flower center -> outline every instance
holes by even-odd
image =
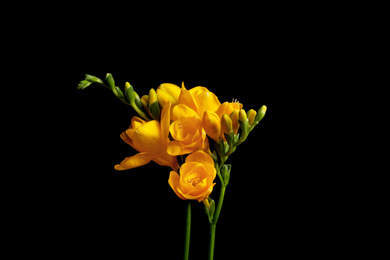
[[[187,183],[189,183],[193,186],[195,187],[199,182],[201,182],[199,177],[195,177],[193,178],[189,178],[187,179]],[[195,175],[197,175],[196,171],[194,174]]]

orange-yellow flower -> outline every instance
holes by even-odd
[[[179,168],[178,162],[175,156],[169,155],[166,150],[169,143],[169,138],[168,138],[170,123],[170,109],[171,105],[169,101],[161,113],[161,122],[154,120],[148,122],[138,117],[133,117],[132,119],[130,128],[121,134],[121,138],[128,144],[138,151],[139,153],[134,156],[127,157],[119,164],[115,165],[115,170],[123,170],[130,169],[144,165],[148,163],[152,160],[158,164],[164,166],[169,166],[175,170]]]
[[[205,111],[208,110],[215,112],[221,105],[216,95],[208,90],[207,88],[198,86],[189,90],[186,89],[183,82],[177,105],[173,107],[172,114],[172,120],[174,121],[182,117],[188,117],[197,116],[202,119]]]
[[[168,101],[170,102],[172,106],[176,105],[178,101],[180,93],[180,87],[179,87],[176,85],[169,83],[162,83],[157,89],[157,94],[160,107],[164,107],[165,105]]]
[[[171,187],[177,195],[180,198],[184,200],[190,199],[191,200],[197,200],[200,202],[208,197],[212,191],[215,184],[213,182],[216,177],[216,171],[214,167],[214,162],[210,155],[202,151],[197,151],[187,156],[185,163],[181,166],[180,171],[180,176],[176,171],[171,171],[170,176],[168,182]]]
[[[208,110],[206,110],[203,117],[203,126],[208,136],[215,140],[216,141],[218,141],[221,135],[221,120],[215,112],[212,112]]]
[[[242,104],[238,102],[234,102],[230,103],[229,102],[225,102],[217,109],[216,114],[222,119],[223,114],[227,114],[229,117],[234,110],[239,110],[243,108],[243,106]]]
[[[203,128],[202,121],[196,116],[192,117],[182,117],[171,124],[170,128],[170,132],[174,140],[174,141],[169,142],[167,149],[168,154],[175,156],[191,153],[198,150],[208,150],[209,146],[208,140],[205,132]]]

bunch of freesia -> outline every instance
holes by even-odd
[[[231,165],[225,163],[229,156],[236,150],[237,146],[246,140],[248,135],[263,118],[267,109],[263,105],[257,112],[252,109],[246,112],[238,101],[220,103],[216,95],[204,87],[197,87],[187,90],[183,82],[181,87],[168,83],[161,84],[156,90],[151,89],[148,94],[141,97],[135,92],[133,87],[127,82],[123,91],[116,85],[111,73],[107,75],[104,81],[94,76],[89,75],[78,85],[78,89],[85,89],[93,83],[99,84],[109,89],[124,103],[131,106],[140,115],[132,118],[130,127],[120,135],[123,141],[139,152],[135,155],[127,157],[120,163],[114,166],[116,170],[126,170],[141,166],[153,161],[159,165],[171,167],[168,183],[177,196],[183,200],[194,200],[204,203],[205,211],[210,224],[210,230],[209,259],[213,259],[214,251],[216,225],[220,214],[226,188],[230,180]],[[188,259],[189,251],[191,212],[191,205],[189,202],[187,208],[184,259]],[[221,186],[221,192],[217,204],[210,196],[215,185],[215,177],[218,176]]]

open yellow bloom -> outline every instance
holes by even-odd
[[[202,121],[196,116],[192,117],[182,117],[171,124],[170,128],[170,132],[174,140],[169,143],[167,149],[168,154],[174,156],[188,154],[198,150],[202,150],[206,151],[209,147],[209,143],[206,134],[205,130],[203,128]]]
[[[187,156],[185,163],[181,166],[180,171],[180,176],[176,171],[171,171],[170,176],[168,182],[171,187],[177,195],[180,198],[184,200],[190,199],[191,200],[197,200],[200,202],[208,197],[212,191],[215,184],[213,182],[216,177],[216,171],[214,167],[214,162],[210,155],[202,151],[197,151]]]
[[[175,121],[182,117],[187,117],[198,116],[202,120],[205,111],[208,110],[214,112],[218,109],[221,105],[216,95],[208,90],[207,88],[199,86],[188,90],[185,87],[183,82],[177,105],[173,107],[171,120]]]
[[[152,160],[158,164],[164,166],[169,166],[175,170],[179,168],[178,162],[175,156],[171,156],[166,152],[169,141],[168,137],[170,124],[170,109],[171,105],[169,101],[164,108],[161,115],[161,122],[154,120],[148,122],[138,117],[133,117],[132,119],[130,128],[121,134],[121,138],[128,144],[138,151],[139,153],[134,156],[127,157],[119,164],[115,165],[115,170],[123,170],[130,169],[144,165],[148,163]]]
[[[209,147],[207,136],[207,131],[210,131],[209,136],[215,136],[216,129],[213,128],[214,121],[208,116],[218,109],[221,105],[214,93],[210,92],[207,88],[198,86],[189,90],[186,89],[183,82],[180,94],[177,101],[177,105],[173,106],[172,111],[171,118],[174,122],[170,128],[170,132],[174,140],[175,141],[170,142],[167,150],[170,155],[181,155],[190,153],[199,150],[207,151]],[[203,118],[206,113],[207,119],[203,122]]]

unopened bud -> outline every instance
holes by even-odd
[[[217,141],[220,139],[221,131],[221,123],[219,118],[217,114],[208,110],[207,109],[204,113],[203,118],[203,126],[208,136],[212,138],[213,140]]]
[[[233,130],[233,126],[231,118],[226,114],[224,114],[221,121],[221,126],[222,130],[224,133],[230,135]]]
[[[249,125],[252,125],[255,119],[257,112],[255,110],[251,109],[247,112],[247,116],[249,120]]]
[[[238,131],[239,127],[239,110],[234,110],[230,115],[230,117],[232,121],[234,134],[236,135]]]
[[[257,115],[255,119],[255,120],[257,123],[261,121],[264,117],[267,110],[267,108],[264,104],[259,110]]]
[[[148,107],[149,109],[150,114],[154,120],[159,120],[160,116],[160,107],[158,102],[157,95],[154,89],[152,88],[149,93]]]
[[[247,115],[244,109],[241,109],[239,112],[239,121],[244,122],[248,119]]]

